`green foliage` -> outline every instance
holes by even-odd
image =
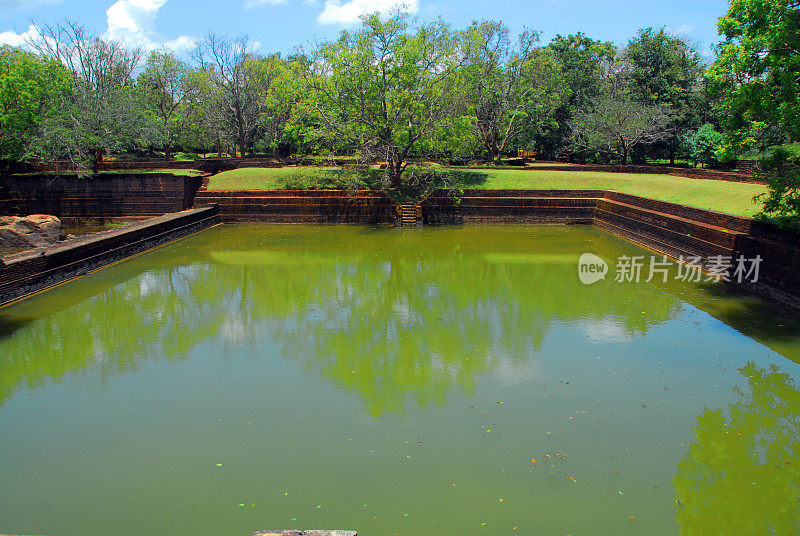
[[[166,158],[170,158],[172,149],[190,124],[192,102],[186,98],[189,89],[188,66],[172,52],[164,50],[152,52],[146,62],[144,71],[137,78],[137,88],[146,116],[147,125],[144,130],[144,142],[148,145],[153,145],[164,150]]]
[[[768,192],[756,198],[764,202],[763,211],[759,214],[760,218],[770,220],[784,226],[800,229],[800,155],[792,153],[785,148],[781,147],[767,153],[759,162],[759,170],[756,177],[768,182]]]
[[[722,147],[724,142],[724,135],[716,131],[713,125],[706,123],[686,139],[687,150],[691,158],[696,162],[708,165],[719,162],[718,154]]]
[[[19,160],[27,155],[31,141],[36,137],[39,128],[45,120],[58,112],[57,107],[72,90],[71,78],[67,70],[59,62],[48,60],[20,49],[3,46],[0,50],[0,160]]]
[[[45,160],[69,159],[81,169],[89,167],[96,174],[104,154],[109,151],[122,152],[136,149],[144,130],[146,117],[134,85],[133,73],[139,64],[142,51],[126,49],[119,43],[92,36],[82,27],[72,22],[61,26],[39,28],[38,38],[31,44],[44,59],[64,65],[72,77],[73,91],[58,102],[53,113],[47,116],[40,126],[38,134],[31,143],[31,154]]]
[[[547,47],[553,51],[555,61],[564,77],[566,100],[554,113],[552,124],[543,126],[542,130],[536,137],[536,145],[552,158],[568,147],[571,133],[569,124],[577,109],[585,108],[591,101],[599,95],[603,83],[604,66],[613,60],[617,52],[616,46],[609,42],[603,42],[589,38],[583,33],[565,36],[557,35]]]
[[[800,139],[800,85],[797,80],[800,73],[800,4],[795,0],[732,0],[727,14],[719,20],[718,27],[725,40],[717,49],[717,59],[709,71],[713,91],[719,101],[718,114],[726,130],[729,155]]]
[[[469,113],[474,118],[473,123],[477,139],[484,149],[487,161],[498,160],[511,142],[521,146],[530,145],[533,137],[553,122],[556,109],[565,102],[568,94],[564,76],[552,50],[548,48],[537,48],[538,35],[534,32],[524,30],[513,49],[509,37],[509,30],[502,22],[474,22],[462,35],[464,62],[461,72],[464,82]]]
[[[669,34],[662,28],[657,31],[652,28],[640,30],[638,36],[632,39],[624,51],[632,66],[631,75],[632,86],[638,98],[644,102],[667,104],[682,115],[691,112],[692,106],[696,104],[696,87],[702,72],[700,56],[694,47],[681,38]]]
[[[655,151],[661,150],[667,153],[673,164],[679,147],[681,134],[697,126],[700,122],[704,108],[705,94],[702,90],[702,63],[699,54],[693,45],[678,36],[669,34],[664,28],[657,30],[647,28],[639,31],[638,35],[629,42],[624,53],[631,65],[630,82],[632,93],[636,99],[644,103],[668,106],[672,112],[667,128],[671,134],[655,147]]]
[[[344,30],[337,41],[323,44],[315,51],[307,72],[308,80],[316,110],[321,121],[320,126],[330,138],[341,138],[357,146],[365,159],[376,159],[388,162],[387,174],[394,189],[399,187],[410,157],[424,155],[435,138],[431,136],[451,120],[459,104],[458,58],[455,52],[455,44],[450,27],[440,21],[412,29],[408,15],[398,12],[383,21],[378,14],[363,17],[362,28],[353,34]]]
[[[672,112],[664,105],[643,103],[637,100],[624,88],[620,89],[613,83],[608,85],[589,108],[576,111],[573,126],[575,147],[609,153],[617,152],[620,157],[621,163],[626,164],[632,149],[644,144],[651,144],[665,138],[669,135],[667,128]]]

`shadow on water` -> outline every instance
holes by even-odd
[[[673,480],[677,506],[677,518],[682,536],[753,534],[800,534],[800,393],[794,381],[774,367],[766,370],[749,363],[739,370],[746,381],[747,389],[735,388],[739,400],[724,410],[710,409],[699,415],[695,429],[695,438],[686,457],[678,466],[678,473]]]
[[[733,285],[706,283],[698,287],[703,293],[697,296],[702,299],[702,303],[697,303],[697,299],[686,300],[740,332],[770,348],[796,363],[800,364],[800,346],[797,339],[800,334],[800,320],[797,313],[784,307],[764,300],[742,290]]]
[[[4,316],[0,310],[0,343],[4,339],[11,337],[19,329],[29,324],[35,320],[34,318],[27,318],[21,317],[9,318]]]

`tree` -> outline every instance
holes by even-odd
[[[668,127],[671,133],[668,145],[670,163],[674,164],[680,135],[687,130],[696,126],[698,121],[697,114],[702,93],[702,65],[700,56],[694,46],[677,36],[671,35],[662,28],[656,31],[652,28],[640,29],[637,36],[631,40],[623,52],[631,65],[630,74],[631,87],[634,97],[644,103],[670,106],[672,116]]]
[[[70,75],[62,64],[16,48],[5,46],[0,49],[0,160],[19,161],[27,155],[31,141],[36,137],[38,129],[46,118],[57,112],[57,105],[70,94],[72,88]]]
[[[617,53],[616,47],[611,43],[594,40],[581,33],[565,36],[557,35],[548,46],[553,53],[563,75],[566,86],[566,100],[555,112],[552,126],[546,127],[536,137],[537,147],[552,158],[570,146],[571,123],[576,110],[586,108],[590,102],[600,94],[604,78],[604,66],[613,61]]]
[[[642,144],[650,144],[670,136],[667,128],[671,114],[667,106],[656,104],[644,104],[633,97],[630,93],[626,67],[623,66],[611,74],[599,96],[587,107],[576,111],[573,123],[573,137],[576,147],[610,152],[619,151],[622,164],[627,163],[631,149]]]
[[[35,142],[35,153],[39,155],[66,156],[80,168],[90,165],[94,173],[98,173],[105,151],[131,149],[141,131],[143,118],[134,91],[132,74],[139,64],[142,51],[125,49],[120,43],[91,36],[84,28],[74,23],[38,28],[37,37],[29,43],[43,58],[64,64],[73,77],[73,91],[58,104],[59,112],[41,125],[40,136]]]
[[[697,163],[708,165],[718,161],[717,155],[723,144],[724,140],[723,134],[717,132],[712,124],[706,123],[690,136],[687,138],[689,149],[689,156]]]
[[[144,104],[154,120],[153,141],[163,149],[166,159],[170,159],[172,150],[180,136],[187,129],[191,116],[189,108],[192,102],[187,99],[188,67],[171,50],[153,51],[146,61],[145,70],[138,76],[137,83]]]
[[[755,199],[764,201],[764,209],[758,216],[763,219],[773,220],[779,224],[800,229],[800,155],[797,151],[793,153],[782,146],[768,151],[760,160],[757,177],[768,183],[768,191]]]
[[[394,189],[399,188],[410,157],[421,154],[423,141],[452,120],[461,100],[458,73],[460,61],[450,27],[440,21],[411,30],[407,13],[396,12],[384,21],[377,13],[362,17],[362,29],[354,34],[344,30],[337,41],[320,45],[314,53],[307,74],[309,87],[324,128],[330,135],[355,143],[367,159],[378,158],[387,161],[388,179]]]
[[[475,22],[464,32],[463,47],[465,58],[463,71],[470,110],[474,116],[476,133],[485,150],[488,163],[497,158],[497,163],[509,143],[524,132],[531,134],[538,130],[538,126],[552,117],[555,110],[565,99],[566,90],[560,68],[556,63],[552,51],[533,47],[539,38],[535,32],[526,31],[522,33],[516,47],[511,48],[508,28],[500,22]]]
[[[247,36],[242,36],[232,40],[226,39],[210,32],[193,52],[193,56],[207,76],[208,80],[213,87],[214,100],[206,103],[218,109],[208,112],[219,117],[226,125],[231,135],[238,145],[241,157],[246,155],[249,140],[257,125],[260,112],[258,97],[250,69],[252,65],[251,61],[254,56],[253,45]]]
[[[259,113],[257,121],[256,136],[260,141],[262,148],[269,150],[277,157],[287,129],[296,115],[305,96],[301,72],[304,65],[296,61],[288,62],[283,60],[278,53],[268,56],[251,59],[248,64],[248,72],[257,95],[259,106]]]
[[[719,20],[718,27],[725,40],[717,47],[717,57],[709,72],[713,91],[719,100],[718,113],[726,130],[728,154],[735,154],[744,150],[800,140],[800,2],[796,0],[732,0],[727,14]]]
[[[200,148],[206,153],[215,148],[220,158],[223,153],[223,146],[228,137],[228,130],[225,115],[220,105],[221,99],[221,92],[218,86],[212,83],[209,72],[199,68],[188,70],[186,78],[186,89],[185,100],[189,117],[187,128],[182,134],[180,143],[185,146]],[[231,154],[235,153],[231,149]]]

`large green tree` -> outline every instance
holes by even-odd
[[[797,225],[800,221],[800,156],[773,146],[800,141],[800,0],[732,0],[729,10],[719,21],[718,27],[725,40],[718,48],[717,58],[709,72],[719,104],[719,115],[725,128],[727,158],[754,149],[763,153],[760,177],[769,183],[769,195],[763,196],[765,207],[762,217],[775,218],[782,223]]]
[[[180,138],[190,125],[193,101],[187,98],[190,83],[188,66],[171,51],[161,50],[152,52],[147,59],[144,70],[137,79],[137,87],[150,119],[150,141],[164,151],[166,160],[171,158],[172,150]]]
[[[625,57],[618,57],[613,64],[608,64],[605,78],[600,93],[583,107],[576,110],[572,121],[573,145],[578,148],[606,154],[617,153],[622,164],[627,164],[632,149],[664,140],[670,135],[668,127],[672,114],[671,109],[666,105],[654,103],[646,103],[638,99],[631,80],[632,67]]]
[[[431,150],[425,142],[436,138],[436,133],[450,122],[459,106],[462,93],[458,77],[461,61],[450,27],[440,21],[412,29],[408,14],[397,12],[383,20],[377,13],[363,17],[361,29],[355,32],[343,31],[338,40],[320,45],[314,52],[307,74],[309,88],[323,127],[330,136],[346,140],[359,147],[363,157],[387,162],[387,178],[392,188],[399,188],[410,158]]]
[[[210,32],[193,52],[194,58],[203,72],[209,85],[207,93],[211,98],[206,101],[208,118],[212,118],[216,127],[225,130],[227,135],[238,145],[241,157],[245,156],[258,122],[260,110],[258,78],[252,71],[255,55],[253,44],[246,35],[233,39],[228,39]]]
[[[567,90],[561,68],[556,62],[551,49],[535,47],[539,37],[535,32],[525,31],[520,35],[517,45],[512,48],[508,28],[500,22],[474,22],[463,34],[463,48],[465,59],[463,71],[469,111],[474,117],[475,131],[486,153],[487,161],[491,162],[496,158],[498,162],[512,140],[518,140],[523,133],[530,137],[539,130],[541,125],[552,120],[556,109],[565,101]]]
[[[585,109],[590,102],[599,95],[603,84],[605,68],[614,58],[617,52],[616,48],[611,42],[603,42],[589,38],[583,32],[567,36],[557,35],[547,47],[552,51],[563,75],[566,86],[566,101],[555,111],[553,124],[545,126],[536,138],[537,146],[544,156],[552,158],[574,149],[570,142],[571,130],[570,123],[577,109]]]
[[[666,144],[671,164],[674,164],[681,135],[696,127],[699,121],[700,105],[703,93],[702,64],[699,54],[694,46],[679,36],[671,35],[663,28],[657,30],[647,28],[639,30],[638,36],[631,39],[624,52],[631,66],[630,73],[631,90],[635,97],[643,103],[669,106],[672,112],[671,119],[667,127],[671,131]]]
[[[719,19],[718,28],[724,40],[718,47],[716,60],[708,72],[719,103],[718,113],[728,135],[728,144],[732,153],[751,148],[757,148],[782,142],[800,140],[800,0],[732,0],[727,14]]]
[[[57,112],[56,106],[72,92],[71,77],[62,64],[16,48],[5,46],[0,49],[0,160],[17,161],[28,155],[31,141],[37,136],[38,129],[45,120]]]

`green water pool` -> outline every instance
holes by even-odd
[[[357,529],[360,535],[721,535],[800,534],[800,322],[790,314],[752,297],[731,295],[722,284],[678,282],[673,267],[667,282],[616,283],[613,276],[587,287],[578,280],[578,258],[587,251],[608,260],[651,253],[591,227],[476,227],[403,230],[386,228],[223,225],[0,310],[0,533],[69,536],[168,534],[172,536],[247,535],[258,529]]]

